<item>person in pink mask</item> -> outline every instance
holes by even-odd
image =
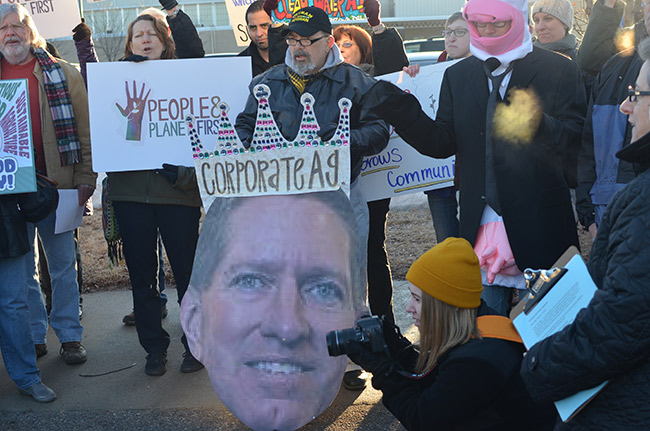
[[[533,46],[528,25],[528,6],[526,0],[469,0],[462,12],[468,24],[472,56],[448,68],[443,77],[436,120],[432,120],[421,109],[418,100],[389,83],[379,82],[366,94],[365,103],[384,120],[393,125],[402,138],[424,155],[440,158],[456,155],[460,194],[460,235],[473,245],[480,261],[484,288],[482,298],[499,313],[506,314],[518,296],[514,293],[525,286],[522,271],[527,268],[549,268],[570,245],[578,245],[576,225],[571,205],[569,188],[563,174],[564,160],[577,154],[586,108],[586,97],[580,71],[574,62],[558,54]]]

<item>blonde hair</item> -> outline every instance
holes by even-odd
[[[467,343],[472,338],[480,339],[481,337],[476,324],[477,308],[461,308],[446,304],[423,291],[420,326],[420,353],[416,366],[416,372],[421,373],[432,368],[442,354],[454,347]]]

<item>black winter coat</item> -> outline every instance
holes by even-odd
[[[251,64],[252,76],[254,77],[262,73],[270,68],[270,64],[265,60],[260,55],[256,45],[252,41],[249,46],[244,50],[237,55],[239,57],[251,57]]]
[[[563,175],[563,161],[573,158],[578,151],[586,106],[585,92],[579,68],[575,63],[561,55],[535,47],[532,52],[515,64],[507,89],[521,88],[532,90],[543,110],[543,116],[530,144],[519,145],[496,139],[494,143],[494,168],[498,198],[510,244],[519,269],[551,267],[570,245],[579,245],[568,186]],[[445,158],[455,154],[460,190],[460,235],[474,245],[485,206],[486,150],[486,107],[489,94],[487,80],[482,61],[475,57],[469,57],[449,67],[445,72],[441,87],[438,110],[435,122],[422,111],[416,98],[401,91],[397,94],[388,87],[392,85],[379,81],[363,101],[386,121],[395,126],[400,136],[422,154],[438,158]]]
[[[58,193],[55,188],[44,189],[39,187],[36,192],[18,194],[0,195],[0,258],[10,258],[22,256],[32,249],[29,243],[26,222],[36,223],[44,219],[55,210],[58,204]]]
[[[435,367],[421,378],[409,378],[394,372],[389,375],[375,374],[372,380],[373,386],[383,392],[383,403],[409,431],[477,430],[489,430],[500,431],[551,430],[556,420],[556,414],[552,404],[540,405],[535,403],[526,392],[519,373],[524,349],[523,344],[487,337],[480,340],[474,339],[467,343],[453,348],[440,356]],[[479,315],[496,314],[483,303],[479,310]]]
[[[650,430],[650,169],[650,134],[618,152],[620,158],[638,164],[640,175],[615,195],[607,209],[595,240],[588,265],[589,271],[598,289],[588,306],[579,313],[574,322],[563,330],[533,346],[522,363],[522,377],[531,396],[538,401],[555,401],[608,380],[609,384],[573,419],[565,424],[558,424],[557,430]]]
[[[333,136],[339,121],[339,109],[337,101],[344,97],[350,99],[352,103],[350,114],[350,130],[351,182],[357,177],[361,170],[362,157],[378,154],[386,147],[389,137],[388,126],[380,119],[364,110],[361,103],[363,96],[376,81],[358,68],[345,63],[341,63],[317,73],[307,84],[304,91],[314,96],[314,112],[321,129],[318,135],[326,141]],[[286,63],[272,68],[263,74],[253,78],[249,86],[250,94],[243,112],[238,115],[235,126],[242,143],[250,142],[255,125],[257,110],[257,100],[253,94],[254,87],[259,84],[265,84],[270,88],[271,94],[269,102],[275,121],[284,137],[290,140],[297,135],[302,116],[303,106],[300,102],[301,95],[290,80]]]

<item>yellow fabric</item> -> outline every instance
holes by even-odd
[[[481,316],[477,318],[477,325],[482,337],[495,338],[522,343],[522,339],[516,330],[511,320],[507,317],[503,316],[490,315],[488,316]]]
[[[307,76],[304,77],[296,73],[292,70],[291,69],[287,69],[289,74],[290,79],[292,83],[296,88],[299,92],[301,94],[303,93],[306,85],[308,81],[309,77]]]
[[[446,240],[429,250],[413,263],[407,274],[406,279],[428,294],[445,303],[461,308],[475,308],[479,306],[481,294],[483,288],[478,258],[469,242],[461,238],[447,238]]]

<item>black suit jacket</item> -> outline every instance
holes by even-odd
[[[570,245],[578,245],[576,226],[571,205],[569,189],[563,175],[563,164],[567,157],[577,154],[586,108],[586,97],[580,71],[574,63],[561,55],[535,47],[532,52],[515,64],[507,90],[518,88],[530,90],[544,111],[531,143],[519,144],[497,139],[494,140],[496,185],[505,226],[515,259],[520,270],[527,268],[549,268]],[[460,235],[474,244],[485,204],[485,157],[486,107],[489,94],[487,79],[480,59],[470,57],[448,68],[443,78],[437,115],[435,122],[420,112],[418,119],[406,130],[396,129],[405,140],[423,154],[439,158],[444,158],[456,154],[456,170],[460,192]]]

